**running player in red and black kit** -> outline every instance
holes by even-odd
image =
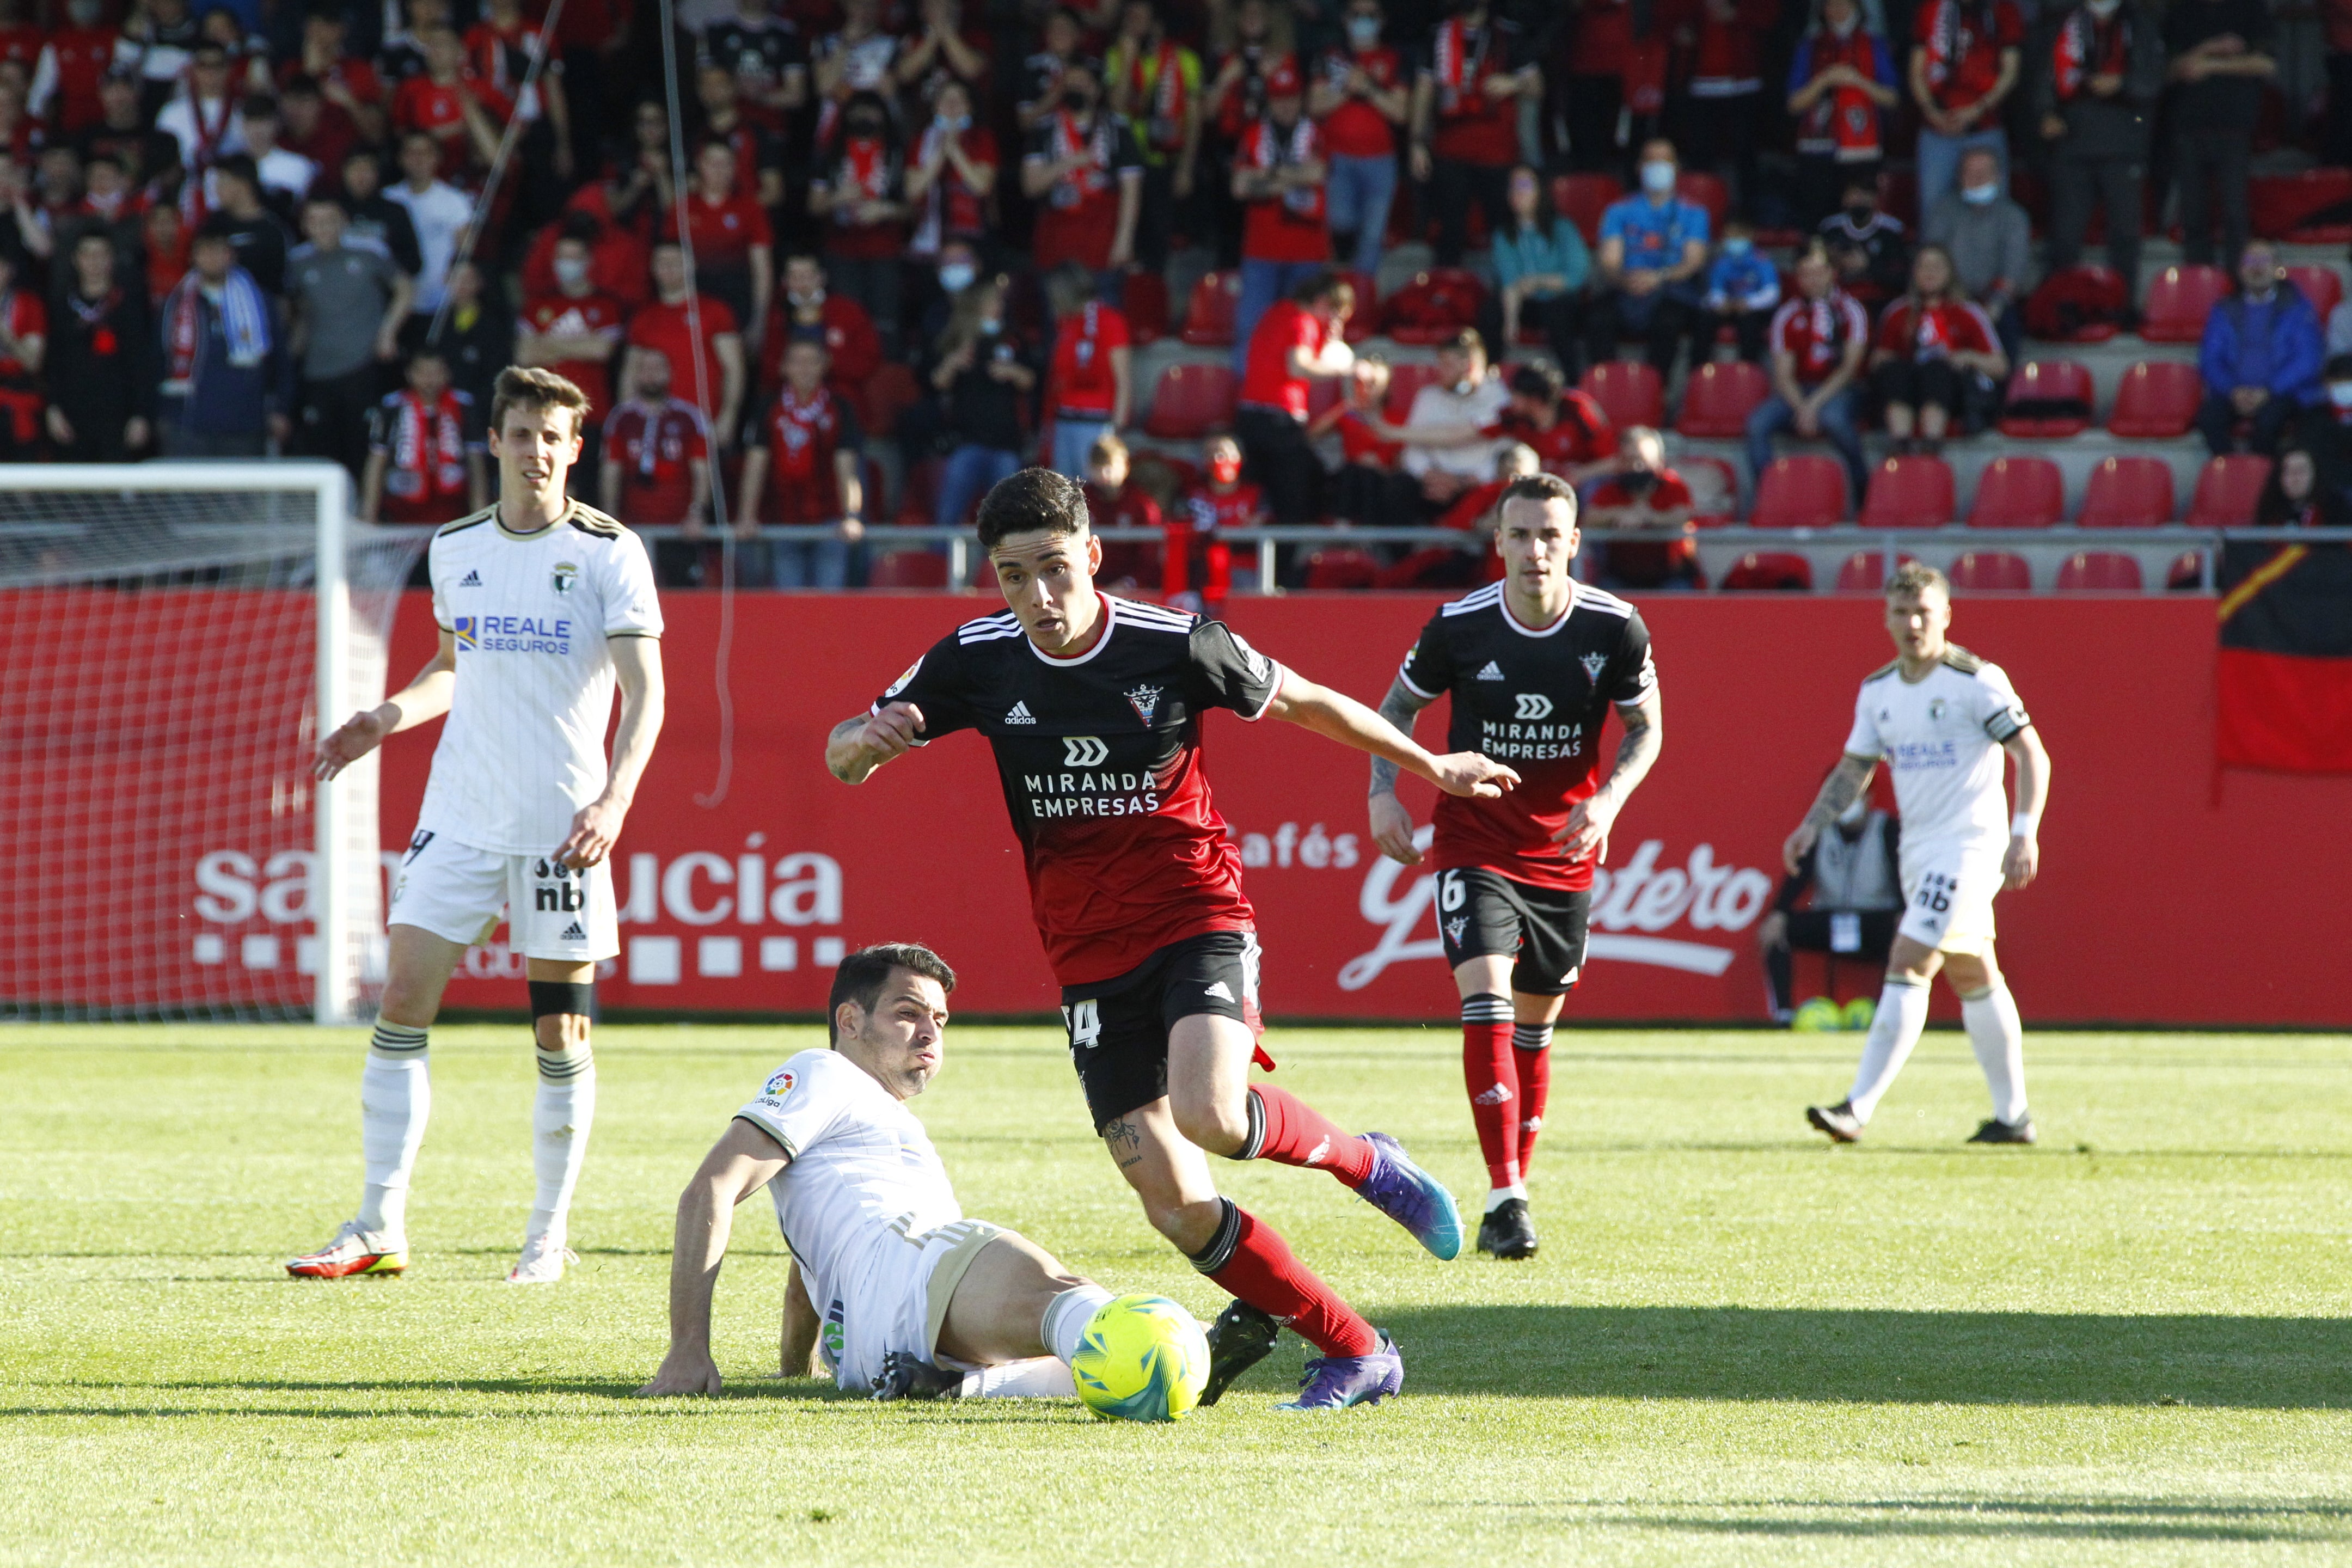
[[[1282,1322],[1320,1349],[1290,1409],[1338,1409],[1398,1392],[1403,1373],[1397,1349],[1294,1257],[1277,1232],[1217,1194],[1206,1154],[1323,1168],[1397,1221],[1442,1260],[1457,1256],[1463,1236],[1454,1199],[1386,1134],[1350,1135],[1285,1090],[1247,1078],[1257,1047],[1259,948],[1236,855],[1211,797],[1199,751],[1204,713],[1223,707],[1252,721],[1271,714],[1388,760],[1454,795],[1499,795],[1517,775],[1475,753],[1434,757],[1353,699],[1317,687],[1264,657],[1217,621],[1099,594],[1092,584],[1102,556],[1077,483],[1034,468],[1000,482],[983,500],[976,527],[1010,610],[968,623],[921,657],[863,714],[832,731],[826,765],[845,783],[859,784],[885,763],[957,730],[977,730],[990,741],[1030,882],[1034,914],[1062,994],[1070,1047],[1095,1125],[1155,1227],[1238,1301],[1216,1321],[1206,1404],[1271,1348]]]
[[[1654,762],[1661,743],[1661,707],[1646,626],[1629,603],[1572,581],[1568,567],[1579,546],[1575,490],[1562,479],[1542,474],[1516,480],[1503,492],[1496,538],[1506,576],[1445,606],[1425,626],[1380,711],[1408,734],[1421,709],[1450,693],[1449,743],[1516,765],[1525,783],[1507,797],[1437,802],[1431,858],[1438,873],[1438,925],[1462,1001],[1466,1088],[1491,1184],[1476,1247],[1503,1259],[1528,1258],[1538,1250],[1523,1179],[1549,1094],[1550,1030],[1583,965],[1592,875],[1620,810]],[[1408,865],[1423,862],[1411,816],[1395,797],[1396,767],[1375,757],[1369,805],[1371,835],[1385,855]],[[1624,731],[1613,766],[1599,785],[1601,731],[1612,706]]]

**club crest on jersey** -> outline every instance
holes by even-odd
[[[1945,715],[1948,710],[1947,700],[1941,698],[1932,699],[1927,707],[1927,716],[1930,721],[1939,721]]]
[[[1597,683],[1608,661],[1608,655],[1597,651],[1586,653],[1580,656],[1580,661],[1591,680]]]
[[[552,586],[559,595],[568,594],[579,576],[580,569],[576,563],[562,562],[554,567],[552,576]]]
[[[1467,928],[1467,916],[1457,915],[1447,920],[1444,923],[1448,938],[1457,948],[1462,942]]]
[[[1163,691],[1161,688],[1146,684],[1128,690],[1124,695],[1142,722],[1148,726],[1151,723]]]
[[[791,1069],[781,1069],[772,1076],[763,1088],[762,1094],[764,1098],[780,1099],[789,1094],[795,1086],[797,1077]]]
[[[1539,721],[1549,716],[1553,710],[1553,704],[1549,697],[1541,693],[1515,693],[1516,709],[1515,719],[1528,721]]]

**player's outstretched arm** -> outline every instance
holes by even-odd
[[[2051,762],[2035,729],[2029,726],[2014,734],[2003,745],[2016,766],[2016,805],[2011,826],[2011,835],[2003,867],[2005,887],[2015,890],[2028,886],[2038,873],[2038,825],[2046,804]]]
[[[382,704],[356,714],[319,742],[314,760],[313,775],[320,781],[331,780],[391,736],[447,713],[454,693],[456,638],[453,630],[442,629],[437,652],[406,687]]]
[[[1265,712],[1390,762],[1457,796],[1495,797],[1519,784],[1516,772],[1476,752],[1430,754],[1382,716],[1344,694],[1309,682],[1294,671],[1286,669],[1280,689]]]
[[[1412,843],[1415,828],[1412,815],[1396,797],[1395,787],[1401,771],[1397,763],[1377,753],[1371,759],[1368,807],[1370,837],[1383,854],[1405,865],[1419,864],[1423,855]],[[1377,712],[1399,732],[1410,739],[1419,713],[1430,702],[1399,679],[1393,680]]]
[[[870,714],[845,719],[829,733],[825,755],[827,768],[839,781],[854,785],[862,783],[882,765],[911,749],[923,729],[923,713],[913,703],[889,702]]]
[[[1815,800],[1796,829],[1785,840],[1783,849],[1784,868],[1791,875],[1798,874],[1805,857],[1820,836],[1867,788],[1878,760],[1848,752],[1823,783]]]
[[[1593,852],[1605,861],[1609,835],[1616,816],[1654,764],[1662,748],[1662,700],[1654,683],[1638,704],[1616,708],[1624,732],[1611,773],[1589,798],[1576,804],[1560,831],[1552,837],[1572,859]]]
[[[621,694],[621,706],[606,785],[598,796],[576,813],[571,833],[557,850],[557,858],[564,864],[581,869],[604,860],[616,842],[644,772],[650,759],[666,714],[666,689],[658,639],[644,636],[622,636],[607,638]]]
[[[670,1347],[654,1378],[636,1392],[641,1398],[719,1393],[722,1381],[709,1352],[710,1309],[716,1282],[730,1237],[734,1206],[772,1180],[789,1163],[782,1148],[765,1132],[738,1119],[714,1146],[679,1198],[675,1232],[669,1307]]]

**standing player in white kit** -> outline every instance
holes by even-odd
[[[1863,793],[1881,759],[1890,763],[1902,824],[1899,857],[1905,909],[1889,956],[1885,985],[1853,1087],[1843,1103],[1808,1108],[1809,1122],[1837,1142],[1855,1142],[1920,1036],[1928,1009],[1929,984],[1939,968],[1960,998],[1966,1032],[1992,1093],[1993,1113],[1968,1142],[2030,1144],[2037,1137],[2024,1092],[2021,1016],[1995,961],[1993,900],[1998,890],[2027,887],[2038,870],[2038,826],[2047,797],[2050,761],[2004,670],[1948,642],[1949,584],[1940,572],[1913,563],[1900,567],[1886,583],[1886,625],[1899,657],[1863,682],[1845,753],[1783,849],[1791,873],[1822,831]],[[2016,810],[2004,820],[2003,753],[2017,764]]]
[[[322,739],[314,772],[326,781],[392,735],[447,713],[416,826],[392,891],[388,976],[362,1080],[363,1196],[360,1211],[322,1248],[288,1262],[289,1273],[309,1279],[400,1273],[406,1268],[405,1197],[430,1110],[426,1037],[447,982],[471,942],[486,940],[504,911],[512,947],[526,956],[540,1079],[532,1122],[537,1194],[511,1284],[555,1283],[569,1260],[565,1223],[593,1118],[595,1079],[589,1037],[596,963],[618,953],[617,916],[608,859],[662,724],[661,616],[646,547],[634,533],[565,493],[589,400],[578,386],[549,371],[508,368],[497,380],[488,445],[500,469],[499,502],[442,528],[430,543],[429,566],[440,649],[406,689]],[[602,745],[617,683],[622,702],[609,769]]]

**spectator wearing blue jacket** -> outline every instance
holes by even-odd
[[[2239,450],[2241,426],[2248,431],[2246,449],[2267,455],[2274,449],[2284,430],[2301,407],[2319,400],[2325,335],[2312,304],[2283,274],[2273,244],[2257,238],[2248,243],[2238,267],[2242,292],[2217,306],[2207,320],[2200,351],[2200,371],[2207,392],[2196,423],[2215,456]]]
[[[1600,290],[1587,312],[1586,342],[1589,354],[1595,362],[1614,358],[1620,339],[1638,336],[1645,341],[1647,361],[1664,379],[1669,379],[1684,337],[1687,335],[1698,306],[1701,277],[1706,268],[1710,225],[1706,209],[1677,195],[1678,163],[1673,142],[1658,138],[1643,144],[1640,165],[1641,192],[1612,205],[1604,214],[1596,259]]]
[[[1481,327],[1496,360],[1502,360],[1517,342],[1522,324],[1538,327],[1568,381],[1575,381],[1581,369],[1582,291],[1591,271],[1591,256],[1573,223],[1557,213],[1538,171],[1523,163],[1511,170],[1507,189],[1507,218],[1492,238],[1490,257],[1499,289],[1488,302]]]
[[[1753,225],[1737,217],[1727,222],[1715,258],[1708,270],[1691,354],[1694,367],[1710,360],[1722,327],[1734,329],[1740,360],[1761,364],[1770,323],[1783,296],[1777,266],[1755,250]]]
[[[287,436],[293,391],[290,357],[284,352],[271,303],[249,273],[236,265],[230,237],[216,219],[202,227],[191,245],[192,269],[168,295],[162,312],[161,331],[163,370],[160,404],[163,453],[170,458],[260,458]]]

